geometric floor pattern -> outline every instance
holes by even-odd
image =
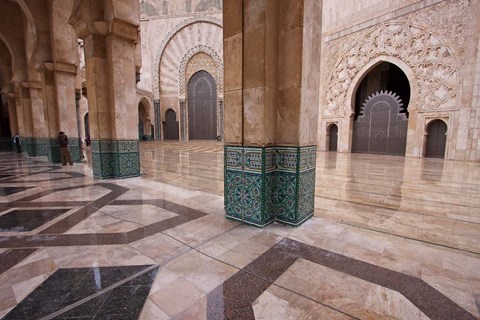
[[[126,266],[122,267],[104,267],[59,269],[21,302],[3,318],[13,320],[30,319],[137,319],[144,304],[156,275],[158,267],[152,268],[148,266]]]
[[[480,314],[480,163],[358,154],[317,152],[315,216],[297,228],[275,223],[262,230],[226,219],[223,204],[223,146],[220,142],[199,142],[192,143],[141,143],[141,177],[117,180],[99,180],[93,178],[91,167],[86,163],[65,167],[50,164],[42,157],[28,159],[13,153],[0,153],[0,318],[5,319],[478,319]]]

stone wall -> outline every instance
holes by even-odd
[[[322,59],[322,78],[320,90],[319,150],[327,150],[327,127],[334,122],[339,126],[338,151],[350,152],[355,96],[356,89],[363,77],[374,67],[383,61],[391,62],[401,68],[409,80],[411,89],[411,97],[409,107],[410,114],[406,155],[416,157],[424,157],[426,137],[426,128],[429,122],[435,119],[441,119],[448,124],[446,151],[445,158],[463,160],[480,160],[480,154],[478,146],[478,84],[474,84],[474,79],[478,79],[478,36],[479,26],[478,19],[479,1],[356,1],[350,5],[342,6],[343,11],[331,1],[325,1]]]
[[[216,0],[197,0],[173,1],[152,0],[148,1],[141,1],[142,61],[141,75],[137,93],[139,99],[145,94],[160,102],[160,124],[164,119],[166,110],[171,108],[177,113],[177,119],[181,119],[180,110],[180,101],[186,101],[186,86],[191,75],[200,70],[204,70],[212,74],[216,81],[220,99],[222,98],[223,88],[223,40],[222,1]],[[150,119],[155,119],[154,108],[150,109]],[[153,107],[153,101],[147,96]]]

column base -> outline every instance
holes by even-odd
[[[225,146],[225,206],[227,218],[236,220],[259,227],[263,227],[274,221],[295,226],[299,225],[313,215],[314,209],[315,175],[316,146],[302,147],[245,147]]]
[[[13,142],[13,138],[8,137],[6,138],[0,138],[0,152],[10,152],[15,150],[16,151],[15,145]]]
[[[140,176],[139,140],[92,140],[92,164],[94,177],[101,178],[127,178]]]
[[[31,137],[27,137],[23,139],[22,144],[22,151],[27,153],[27,156],[30,157],[35,157],[37,153],[36,154],[36,149],[35,138]]]

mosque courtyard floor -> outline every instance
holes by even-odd
[[[176,143],[144,142],[141,146],[141,177],[120,180],[94,179],[87,163],[64,167],[50,164],[43,158],[26,158],[13,153],[0,153],[0,319],[351,319],[476,319],[480,317],[480,163],[376,155],[317,152],[315,215],[297,228],[274,223],[261,230],[226,219],[223,204],[223,144],[215,142]]]

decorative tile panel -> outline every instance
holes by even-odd
[[[22,140],[22,151],[26,151],[28,156],[31,157],[35,157],[36,155],[36,151],[34,138],[32,137],[28,137]]]
[[[94,176],[100,178],[123,178],[139,176],[140,172],[139,141],[135,140],[92,140],[92,164]]]
[[[295,173],[297,171],[299,159],[298,158],[298,153],[299,147],[277,147],[277,170],[284,172],[291,172]]]
[[[34,138],[35,148],[35,155],[38,156],[47,156],[48,154],[48,138]]]
[[[48,138],[47,141],[47,151],[48,159],[50,163],[61,163],[60,146],[59,148],[58,142],[56,138]]]
[[[82,155],[80,151],[80,139],[76,137],[72,138],[69,138],[69,148],[70,152],[73,162],[78,163],[80,163],[82,160]]]
[[[8,137],[6,138],[0,138],[0,152],[13,151],[15,148],[13,141],[13,138]]]
[[[314,205],[315,175],[316,147],[236,147],[225,146],[225,205],[227,217],[260,227],[263,227],[274,221],[297,226],[313,215]]]

